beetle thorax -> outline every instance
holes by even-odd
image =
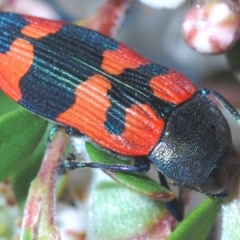
[[[172,113],[167,122],[165,131],[159,143],[152,152],[149,158],[157,168],[158,170],[178,184],[193,187],[197,187],[204,183],[212,170],[217,164],[218,159],[221,156],[228,146],[232,144],[230,130],[226,120],[216,105],[207,98],[197,94],[190,100],[182,105]]]

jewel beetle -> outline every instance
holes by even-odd
[[[193,188],[213,197],[227,197],[233,190],[238,180],[239,164],[238,154],[232,143],[229,125],[219,109],[207,96],[211,94],[220,101],[236,120],[240,123],[240,116],[232,106],[219,94],[213,90],[202,89],[199,92],[185,76],[174,70],[150,62],[122,44],[95,31],[60,21],[47,20],[34,17],[2,12],[0,16],[0,88],[11,98],[30,111],[44,118],[65,126],[71,130],[84,135],[103,148],[123,156],[132,156],[136,158],[136,166],[123,167],[114,165],[107,168],[111,170],[145,172],[149,167],[149,162],[153,164],[161,174],[173,180],[176,184]],[[84,167],[92,165],[79,166]]]

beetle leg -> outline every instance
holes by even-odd
[[[168,210],[174,217],[177,221],[182,221],[183,217],[183,205],[181,199],[181,195],[179,199],[179,200],[175,197],[174,199],[170,201],[165,203],[166,207]],[[158,172],[159,177],[161,184],[161,185],[170,190],[171,190],[164,175],[160,172]]]
[[[150,162],[142,158],[139,158],[135,159],[134,165],[120,164],[106,164],[91,162],[83,162],[75,161],[75,157],[74,154],[70,154],[60,165],[60,169],[70,170],[74,170],[78,168],[98,168],[111,171],[129,172],[133,172],[144,173],[148,171],[150,167]]]
[[[233,107],[222,95],[215,91],[211,89],[202,89],[198,92],[203,96],[208,96],[210,94],[214,95],[220,102],[229,112],[235,119],[239,124],[240,122],[240,115]]]
[[[55,134],[59,128],[63,127],[64,126],[57,125],[55,125],[50,129],[47,140],[46,141],[46,146],[48,146],[52,140]],[[67,134],[69,135],[84,136],[82,133],[74,128],[67,126],[64,127],[66,133]]]
[[[48,147],[48,146],[51,142],[55,134],[61,126],[57,125],[54,125],[50,130],[48,134],[47,140],[46,141],[46,147]]]
[[[74,135],[80,136],[84,136],[81,132],[74,128],[69,126],[65,126],[64,128],[66,133],[67,133],[67,134],[72,136],[72,135],[76,136]]]

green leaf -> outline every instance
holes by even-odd
[[[148,177],[144,175],[135,173],[127,173],[117,172],[107,171],[105,170],[103,171],[117,182],[123,186],[133,191],[150,198],[157,200],[165,201],[169,201],[173,199],[175,197],[175,193],[167,189],[154,181]]]
[[[20,108],[20,106],[15,102],[8,97],[1,91],[0,92],[0,101],[1,105],[0,110],[0,116],[18,108]]]
[[[24,164],[24,166],[11,177],[11,181],[14,193],[18,203],[21,209],[23,210],[27,197],[31,182],[36,176],[39,170],[42,161],[45,148],[45,144],[46,140],[45,136],[44,136],[33,153],[30,157],[28,161]]]
[[[203,202],[193,211],[183,220],[169,237],[168,240],[183,240],[190,239],[205,240],[215,220],[220,209],[221,203],[221,201],[219,200],[207,198],[204,202]]]
[[[43,135],[45,131],[47,126],[47,122],[34,115],[23,109],[18,109],[4,115],[0,119],[0,134],[1,132],[0,145],[1,158],[0,165],[0,181],[2,181],[10,176],[21,168],[29,158],[32,154]]]
[[[103,171],[116,181],[123,186],[132,190],[140,194],[157,200],[166,201],[170,201],[175,197],[175,193],[172,192],[162,186],[151,179],[142,174],[132,173],[114,172],[106,170]],[[86,149],[92,161],[94,162],[106,164],[127,164],[128,162],[119,159],[111,154],[101,150],[92,144],[90,143],[86,143]]]

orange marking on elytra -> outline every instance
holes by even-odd
[[[144,58],[125,46],[121,44],[120,43],[117,50],[105,50],[103,53],[103,59],[101,67],[104,71],[110,74],[118,75],[122,73],[124,69],[129,68],[134,69],[139,67],[140,66],[148,63],[148,61]]]
[[[104,77],[100,75],[96,74],[90,78],[77,86],[75,93],[76,99],[74,104],[68,109],[64,112],[58,116],[56,120],[62,123],[73,127],[81,131],[90,137],[95,139],[96,135],[98,135],[98,132],[104,130],[104,121],[105,123],[107,109],[111,106],[111,102],[107,97],[107,92],[111,87],[111,83]],[[103,136],[103,132],[99,134]]]
[[[29,16],[25,16],[25,19],[30,23],[24,27],[21,31],[21,33],[29,37],[37,39],[44,37],[50,34],[53,34],[60,30],[63,25],[63,22],[59,21],[48,20]]]
[[[77,129],[92,139],[101,146],[124,155],[134,155],[138,156],[147,155],[157,143],[162,133],[164,125],[164,121],[157,117],[156,113],[146,104],[138,105],[134,105],[130,108],[126,108],[125,127],[124,132],[120,135],[110,134],[105,128],[104,124],[106,120],[107,111],[111,105],[111,103],[107,96],[108,89],[111,89],[111,83],[104,77],[96,74],[78,86],[75,93],[76,97],[76,100],[73,106],[58,116],[57,121]]]
[[[155,96],[161,99],[174,104],[179,104],[183,102],[192,97],[192,96],[196,91],[196,89],[186,77],[177,71],[171,70],[168,74],[164,75],[159,75],[152,78],[150,82],[150,86],[152,89]]]
[[[10,97],[14,100],[17,101],[21,100],[22,94],[19,87],[19,83],[22,77],[26,74],[30,67],[33,61],[34,56],[33,47],[28,41],[21,39],[16,39],[12,44],[9,51],[6,53],[1,53],[0,56],[0,88]]]
[[[147,156],[152,150],[158,142],[161,136],[164,129],[164,120],[158,117],[154,110],[147,104],[141,104],[139,105],[135,104],[130,107],[132,108],[127,108],[126,112],[125,123],[125,129],[123,134],[118,137],[122,142],[122,146],[120,145],[119,149],[124,146],[120,153],[127,155],[140,156]]]

